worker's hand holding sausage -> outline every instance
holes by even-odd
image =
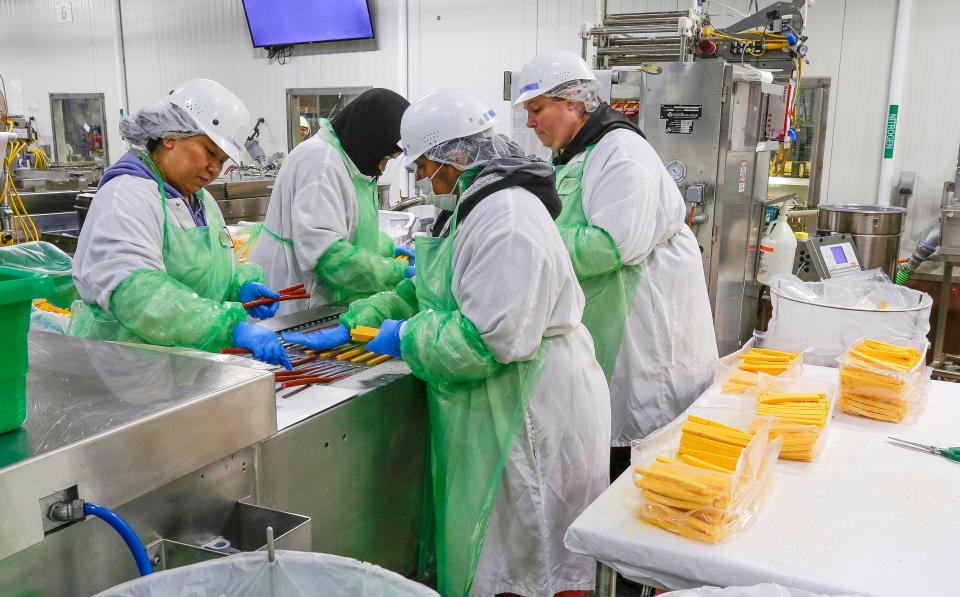
[[[248,282],[241,287],[238,297],[241,303],[246,303],[261,298],[270,298],[275,299],[281,296],[268,286],[264,284],[256,282]],[[254,306],[248,310],[249,315],[260,320],[268,319],[274,316],[279,308],[280,302],[274,302],[271,304]]]
[[[341,324],[335,327],[326,328],[312,333],[286,332],[281,334],[284,341],[302,346],[314,350],[327,350],[348,343],[351,339],[349,330]]]
[[[397,358],[401,357],[400,333],[405,320],[399,320],[387,319],[381,325],[379,332],[375,338],[365,346],[369,352],[379,354],[389,355]]]
[[[286,352],[275,332],[259,325],[246,322],[239,322],[234,330],[233,337],[234,346],[249,349],[255,359],[274,365],[282,365],[287,369],[293,369]]]

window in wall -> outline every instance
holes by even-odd
[[[54,141],[54,159],[58,162],[92,162],[99,165],[105,165],[107,158],[107,142],[105,132],[106,121],[103,94],[91,93],[50,93],[50,99]]]
[[[790,153],[781,164],[772,165],[768,187],[768,196],[772,198],[791,193],[797,193],[798,204],[812,208],[819,205],[824,144],[826,139],[826,131],[830,84],[830,77],[811,77],[801,79],[793,127],[797,130],[797,140],[790,149]]]
[[[344,88],[309,88],[287,89],[288,149],[292,150],[297,144],[316,133],[321,119],[331,119],[351,101],[369,88],[363,87],[348,87]]]

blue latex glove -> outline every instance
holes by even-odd
[[[397,358],[401,357],[400,334],[401,327],[405,320],[399,320],[387,319],[382,324],[376,337],[364,347],[370,352],[378,354],[390,355]]]
[[[409,266],[408,266],[405,272],[405,277],[408,278],[414,278],[416,274],[416,270],[415,266],[411,265]]]
[[[238,297],[240,302],[244,303],[255,300],[262,297],[274,298],[278,298],[280,295],[264,284],[256,282],[247,282],[241,287]],[[263,320],[273,317],[279,308],[281,302],[277,301],[269,305],[261,305],[248,310],[249,315],[257,319]]]
[[[337,326],[323,329],[311,333],[287,332],[283,332],[281,335],[284,341],[294,344],[300,345],[315,350],[327,350],[344,344],[350,341],[351,338],[349,330],[341,324]]]
[[[274,365],[282,365],[289,371],[292,367],[286,352],[275,332],[259,325],[246,322],[239,322],[234,330],[233,335],[234,346],[249,349],[255,359]]]
[[[399,246],[395,248],[395,257],[400,256],[407,256],[409,260],[409,265],[414,267],[415,263],[415,249]]]

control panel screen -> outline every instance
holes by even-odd
[[[830,248],[833,255],[835,263],[838,265],[842,265],[847,263],[848,261],[842,246],[834,246]]]

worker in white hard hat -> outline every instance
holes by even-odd
[[[295,147],[284,162],[274,185],[263,229],[248,258],[263,267],[270,285],[281,288],[303,283],[311,296],[310,300],[287,301],[280,309],[281,315],[336,301],[351,300],[394,288],[405,277],[413,275],[413,263],[395,259],[400,254],[411,256],[412,252],[402,247],[394,247],[390,237],[379,230],[377,182],[389,160],[399,155],[400,121],[409,101],[389,89],[376,88],[366,91],[348,104],[331,120],[321,119],[317,132]],[[349,341],[348,331],[339,329],[327,339],[337,345]]]
[[[215,352],[230,346],[248,349],[256,359],[289,367],[287,355],[274,331],[247,321],[248,315],[262,320],[276,314],[276,304],[244,308],[243,303],[262,298],[278,298],[278,294],[263,283],[263,270],[252,264],[235,264],[233,242],[217,204],[203,189],[219,175],[228,159],[240,164],[244,140],[249,132],[249,112],[241,100],[227,89],[210,79],[191,80],[120,122],[121,134],[132,149],[104,172],[80,235],[73,263],[73,278],[81,300],[74,301],[69,334],[89,338],[192,348]]]
[[[311,129],[310,125],[308,121],[302,114],[299,118],[299,140],[302,141],[306,139],[310,135]]]
[[[542,143],[554,151],[558,190],[565,207],[556,221],[587,299],[584,322],[593,335],[599,361],[609,381],[613,416],[613,446],[625,448],[614,453],[628,460],[629,441],[641,438],[675,418],[711,384],[718,355],[701,254],[695,235],[684,223],[685,206],[681,194],[656,153],[637,126],[599,98],[596,77],[579,56],[562,50],[540,53],[522,68],[519,94],[514,103],[527,110],[527,127],[533,129]]]
[[[589,333],[579,322],[584,301],[565,248],[552,220],[561,210],[551,164],[525,154],[512,140],[492,132],[495,114],[485,102],[467,91],[452,89],[434,92],[413,103],[402,117],[403,165],[416,172],[417,189],[433,203],[453,212],[440,236],[417,238],[416,277],[387,292],[354,302],[340,320],[345,327],[378,326],[379,334],[365,347],[372,352],[402,357],[415,375],[427,382],[430,416],[433,493],[435,502],[439,592],[444,595],[491,595],[505,593],[538,596],[593,588],[595,562],[565,550],[562,537],[572,521],[608,486],[609,399],[603,374],[595,358]]]

